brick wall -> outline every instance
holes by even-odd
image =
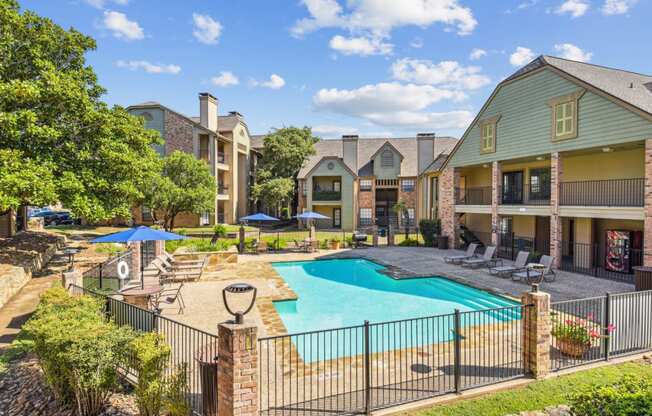
[[[191,122],[175,113],[166,110],[165,115],[165,145],[166,155],[176,150],[180,150],[189,153],[194,154],[193,149],[193,126]]]
[[[454,168],[448,166],[442,173],[439,178],[439,215],[441,220],[442,234],[449,237],[449,244],[453,245],[455,242],[455,225],[454,196],[454,191],[456,184],[459,180],[459,175],[455,173]]]

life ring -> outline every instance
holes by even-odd
[[[123,260],[118,263],[117,267],[117,271],[119,278],[124,280],[124,279],[128,278],[129,274],[129,266],[127,262]]]

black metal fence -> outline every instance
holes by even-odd
[[[540,253],[536,248],[535,240],[530,237],[519,236],[513,233],[499,233],[498,236],[497,257],[514,260],[518,254],[519,251],[528,251],[534,256],[538,254],[548,254],[549,248],[542,248]]]
[[[652,350],[652,291],[645,291],[608,295],[591,298],[552,303],[553,327],[551,353],[551,369],[554,371],[616,357],[644,352]]]
[[[562,260],[560,265],[560,269],[576,273],[589,275],[601,278],[631,283],[635,282],[632,267],[643,265],[643,250],[630,248],[629,246],[624,245],[613,247],[609,254],[615,257],[608,257],[597,242],[593,244],[583,243],[570,243],[565,240],[562,244]]]
[[[97,264],[82,273],[83,281],[83,286],[88,289],[107,291],[115,291],[119,290],[123,281],[127,281],[133,277],[132,253],[130,249],[115,256],[110,258],[102,263]],[[120,278],[120,273],[125,273],[125,279]]]
[[[510,379],[524,375],[522,356],[523,340],[521,319],[526,307],[519,306],[464,312],[421,318],[378,323],[366,322],[362,325],[263,338],[259,339],[260,382],[260,411],[265,414],[289,414],[293,412],[342,413],[366,413],[372,410],[477,387]]]
[[[492,199],[492,189],[491,185],[486,187],[455,188],[455,204],[460,205],[491,205]]]
[[[640,207],[644,207],[645,178],[634,178],[630,179],[604,180],[574,181],[576,182],[562,182],[560,185],[560,205],[573,206],[611,206]]]
[[[106,315],[118,325],[123,326],[128,326],[139,332],[156,332],[164,336],[165,341],[171,348],[171,353],[166,372],[166,377],[170,377],[177,372],[185,371],[187,387],[186,394],[188,404],[192,407],[194,414],[203,415],[202,383],[206,375],[216,371],[215,366],[218,353],[217,336],[163,316],[157,313],[129,304],[110,296],[78,286],[71,285],[72,292],[79,295],[88,295],[100,297],[106,301]],[[131,368],[124,368],[125,373],[129,376],[137,378],[138,374]],[[216,403],[214,398],[205,402]]]
[[[500,196],[499,200],[501,205],[550,205],[551,186],[549,182],[543,182],[539,184],[526,184],[521,188],[517,187],[506,190],[500,189]]]

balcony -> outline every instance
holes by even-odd
[[[560,186],[560,205],[567,206],[622,207],[644,207],[645,182],[645,178],[633,178],[631,179],[597,180],[566,182],[562,182]]]
[[[341,200],[341,193],[342,192],[338,191],[313,190],[312,197],[312,201],[337,201]]]
[[[521,188],[517,187],[513,187],[501,193],[500,202],[503,205],[536,205],[543,206],[550,205],[550,193],[551,187],[549,182],[541,182],[543,183],[536,184],[530,183]]]
[[[455,204],[460,205],[491,205],[492,195],[492,188],[489,186],[485,187],[457,188],[455,190]]]
[[[228,195],[228,193],[229,189],[227,185],[223,184],[218,184],[217,191],[218,195]]]

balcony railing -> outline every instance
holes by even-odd
[[[217,190],[219,195],[228,195],[228,186],[223,184],[218,184]]]
[[[527,184],[522,188],[515,188],[501,192],[501,197],[499,200],[502,205],[550,205],[550,183],[546,182],[538,184]]]
[[[560,205],[573,206],[608,206],[631,207],[644,207],[644,198],[645,178],[633,178],[631,179],[598,180],[567,182],[562,182],[560,189]]]
[[[314,190],[312,196],[312,200],[315,201],[337,201],[341,200],[341,192],[339,191],[332,191]]]
[[[457,188],[455,190],[455,203],[458,205],[491,205],[492,195],[492,189],[489,185],[488,187]]]

